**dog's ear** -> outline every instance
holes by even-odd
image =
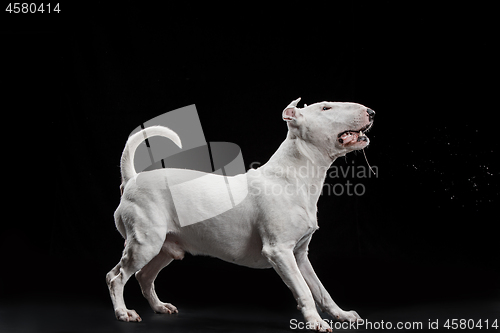
[[[301,99],[300,96],[299,98],[291,102],[284,110],[282,116],[283,120],[287,121],[288,122],[295,120],[301,116],[300,109],[296,107],[298,103]]]

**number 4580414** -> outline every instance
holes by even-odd
[[[60,7],[59,3],[55,4],[48,3],[44,4],[44,3],[39,4],[35,3],[9,3],[5,11],[12,13],[50,13],[60,13]]]
[[[476,321],[472,319],[465,320],[467,319],[448,319],[443,326],[447,329],[451,329],[455,330],[456,329],[488,329],[493,328],[497,330],[499,326],[496,318],[492,323],[488,319],[480,320]]]

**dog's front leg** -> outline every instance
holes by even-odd
[[[285,283],[291,290],[298,304],[298,309],[301,310],[306,321],[310,323],[310,327],[313,327],[317,330],[323,332],[332,332],[330,326],[321,318],[316,309],[312,294],[297,265],[292,249],[284,249],[279,246],[264,246],[262,252],[262,253],[267,259]]]
[[[300,271],[310,289],[315,300],[321,309],[329,314],[338,320],[344,321],[346,320],[351,321],[355,321],[362,318],[354,311],[344,311],[335,303],[317,276],[311,264],[307,255],[307,244],[305,244],[305,249],[297,251],[296,254],[297,263]]]

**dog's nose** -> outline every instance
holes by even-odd
[[[375,115],[375,111],[371,110],[373,109],[367,108],[367,113],[369,117],[370,121],[371,120],[373,119]]]

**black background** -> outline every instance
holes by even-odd
[[[310,246],[310,259],[324,284],[341,307],[427,302],[494,294],[499,288],[497,229],[498,179],[496,120],[497,116],[493,21],[488,17],[493,8],[476,5],[430,6],[397,2],[344,3],[325,6],[288,5],[278,10],[250,4],[240,7],[180,7],[124,1],[119,6],[100,4],[61,4],[61,14],[2,14],[2,66],[4,126],[4,178],[7,182],[1,250],[4,256],[0,288],[3,299],[28,299],[37,295],[73,299],[87,298],[110,305],[104,275],[118,262],[124,242],[115,228],[112,215],[119,202],[119,159],[129,133],[142,122],[176,108],[196,104],[207,141],[227,141],[240,145],[247,169],[252,162],[265,163],[287,135],[281,112],[290,101],[302,96],[300,105],[323,101],[350,101],[364,104],[377,112],[366,153],[371,166],[378,166],[379,176],[362,179],[327,179],[327,183],[362,183],[367,191],[361,196],[323,196],[318,203],[320,228]],[[156,288],[161,297],[177,305],[214,303],[294,307],[292,295],[273,270],[252,270],[209,258],[188,256],[182,262],[174,262],[160,274]],[[337,167],[367,166],[363,154],[353,153],[334,162]],[[126,288],[126,299],[141,304],[139,287],[132,277]]]

